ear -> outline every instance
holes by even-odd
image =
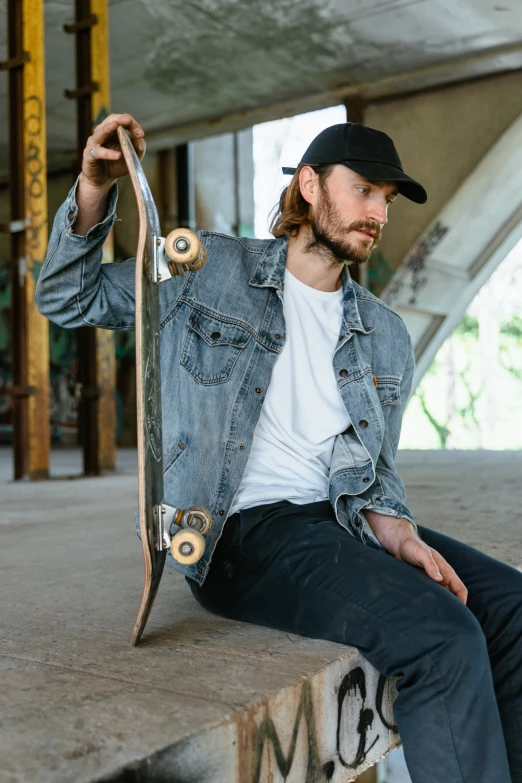
[[[315,202],[317,196],[318,186],[318,176],[314,170],[309,166],[304,166],[299,173],[299,181],[300,191],[305,201],[313,205]]]

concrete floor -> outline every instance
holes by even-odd
[[[34,483],[12,483],[11,451],[0,448],[0,592],[2,599],[0,646],[0,782],[79,783],[98,779],[136,758],[147,756],[168,743],[216,724],[251,703],[321,669],[346,652],[343,646],[303,639],[251,625],[235,623],[205,613],[195,602],[183,580],[167,570],[142,645],[135,649],[129,643],[142,588],[141,550],[135,537],[133,517],[136,500],[136,456],[131,450],[119,452],[117,474],[95,479],[63,479],[81,469],[78,451],[53,452],[52,471],[57,480]],[[522,452],[401,452],[398,463],[408,490],[408,502],[419,523],[456,537],[512,565],[521,567]]]

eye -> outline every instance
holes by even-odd
[[[363,187],[364,186],[360,186],[357,188],[360,192],[364,192],[364,194],[370,193],[369,192],[369,188]]]

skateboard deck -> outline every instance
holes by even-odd
[[[181,275],[201,268],[206,260],[206,252],[195,235],[183,228],[170,233],[166,241],[162,238],[157,210],[145,175],[126,130],[120,126],[117,132],[136,198],[139,224],[138,242],[136,255],[135,294],[138,480],[139,528],[144,560],[145,577],[142,597],[132,637],[133,646],[140,641],[159,587],[169,546],[176,560],[188,564],[198,561],[204,549],[203,537],[210,528],[210,513],[205,509],[196,505],[186,510],[167,505],[163,496],[163,457],[160,366],[159,285],[175,275]]]

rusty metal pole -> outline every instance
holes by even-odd
[[[364,123],[365,107],[365,100],[360,96],[354,95],[344,101],[344,105],[346,109],[346,121],[356,123]],[[363,286],[367,288],[368,280],[368,266],[371,262],[370,258],[367,263],[362,266],[353,264],[350,268],[350,274],[353,280]]]
[[[115,469],[116,459],[116,417],[115,396],[116,374],[114,334],[107,330],[84,327],[78,330],[78,378],[80,386],[79,427],[83,453],[83,467],[85,475],[98,475]],[[108,115],[110,98],[109,77],[108,17],[107,0],[76,0],[75,24],[64,25],[65,32],[76,35],[76,90],[65,90],[66,97],[77,101],[77,145],[79,165],[85,144],[94,127]],[[113,262],[113,237],[111,232],[103,248],[103,263]]]
[[[14,480],[48,478],[50,445],[49,341],[47,320],[39,313],[34,303],[35,286],[47,247],[47,162],[46,157],[43,0],[8,0],[8,58],[0,67],[8,71],[10,172],[10,196],[11,218],[5,229],[11,234],[12,332],[13,410]]]

